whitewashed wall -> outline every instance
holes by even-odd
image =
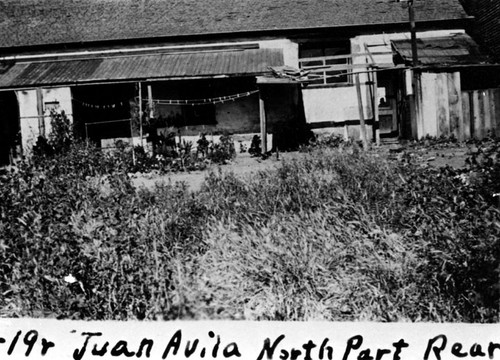
[[[284,58],[284,64],[295,68],[299,68],[299,47],[298,43],[292,41],[287,39],[280,39],[276,40],[259,41],[260,48],[277,48],[282,49]]]
[[[325,125],[325,130],[330,130],[331,122],[338,123],[351,120],[359,120],[358,101],[354,84],[348,87],[338,87],[306,88],[302,89],[306,119],[307,123],[315,124],[326,122],[330,123]],[[374,55],[374,59],[377,64],[389,67],[394,65],[391,44],[391,40],[410,39],[410,33],[390,33],[358,36],[351,39],[351,54],[366,53],[366,45],[368,45],[371,52],[386,52],[386,54]],[[368,81],[368,75],[361,72],[360,77],[362,98],[365,120],[373,118],[372,109],[370,87],[364,84]],[[419,38],[441,37],[456,33],[464,33],[463,29],[445,30],[421,32],[417,33]],[[427,133],[436,134],[435,123],[425,122],[421,121],[419,133],[423,134]],[[366,56],[354,57],[353,64],[364,64],[367,60]],[[430,104],[431,93],[427,93],[424,102]],[[427,78],[423,81],[428,88],[433,79]],[[336,128],[336,133],[343,133],[343,128]],[[427,113],[434,112],[435,108],[428,108]],[[363,71],[363,69],[356,69],[353,71]],[[407,85],[411,88],[411,82]],[[360,132],[355,130],[355,134]]]
[[[16,91],[19,107],[20,121],[22,145],[23,151],[25,154],[29,154],[39,134],[39,124],[37,106],[37,99],[36,90],[23,90],[21,91]]]
[[[19,107],[21,134],[23,151],[26,156],[31,153],[33,145],[36,143],[38,136],[47,136],[51,133],[50,116],[50,110],[45,104],[50,103],[59,102],[59,106],[55,110],[60,111],[64,110],[71,122],[72,120],[72,110],[71,91],[69,87],[62,87],[58,88],[54,88],[42,89],[42,98],[44,114],[45,135],[40,133],[40,129],[38,109],[37,91],[34,89],[16,91]]]
[[[359,119],[359,114],[356,89],[354,85],[349,87],[331,88],[307,88],[303,89],[303,98],[306,118],[309,123],[332,122],[341,122],[347,120],[354,120]],[[371,119],[372,113],[370,100],[365,90],[366,86],[362,86],[362,99],[365,119]]]

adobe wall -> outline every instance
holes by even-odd
[[[41,98],[37,94],[37,90],[33,89],[27,90],[20,90],[16,91],[19,107],[19,111],[21,134],[23,153],[27,155],[31,154],[33,146],[36,142],[39,135],[46,137],[51,133],[50,108],[59,112],[64,110],[71,122],[72,120],[72,110],[71,91],[69,87],[61,87],[55,88],[41,89]],[[42,114],[38,114],[41,109]]]

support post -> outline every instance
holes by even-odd
[[[418,65],[418,52],[417,47],[416,30],[415,17],[413,5],[413,0],[409,0],[408,3],[409,15],[410,29],[411,37],[412,59],[413,67],[414,67]]]
[[[138,84],[138,93],[139,105],[139,129],[140,143],[142,147],[142,139],[143,135],[142,120],[143,113],[142,100],[142,84],[140,81]],[[132,143],[133,141],[133,133],[132,135]]]
[[[360,121],[360,132],[364,150],[368,150],[368,144],[366,132],[366,127],[365,123],[363,106],[361,90],[360,82],[359,77],[359,73],[357,73],[353,76],[355,76],[355,82],[358,102],[358,106]]]
[[[377,74],[376,72],[372,72],[373,87],[374,105],[374,121],[375,133],[375,137],[376,145],[380,147],[380,121],[379,117],[378,96],[378,83]]]
[[[415,17],[413,5],[413,0],[408,0],[408,5],[410,28],[411,39],[412,57],[412,91],[413,93],[410,97],[410,104],[411,118],[412,122],[417,130],[414,134],[416,140],[424,134],[419,134],[418,129],[416,125],[419,120],[420,103],[418,97],[418,76],[416,72],[416,66],[418,66],[418,54],[417,45],[416,30]],[[412,125],[412,130],[414,127]]]
[[[133,136],[132,139],[132,155],[133,165],[135,165],[136,164],[136,160],[134,148],[133,143]],[[130,124],[131,134],[133,133],[133,120],[131,117],[129,124]]]
[[[37,105],[38,124],[39,130],[39,134],[40,136],[44,137],[46,136],[45,131],[45,123],[44,112],[43,95],[41,87],[36,89]]]
[[[375,71],[371,72],[367,72],[370,85],[369,86],[370,92],[371,102],[373,117],[373,129],[372,134],[377,146],[381,145],[380,144],[379,118],[378,97],[378,88],[377,75]]]
[[[147,87],[148,89],[148,96],[149,114],[149,118],[153,118],[154,116],[153,96],[152,91],[152,85],[150,84],[149,83]]]
[[[261,144],[262,152],[263,154],[267,153],[267,125],[265,109],[265,104],[262,93],[260,90],[259,95],[259,100],[260,120],[261,140]]]

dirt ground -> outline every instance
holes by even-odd
[[[195,171],[183,173],[175,173],[162,175],[146,174],[134,175],[132,179],[134,184],[137,188],[144,187],[150,189],[154,188],[155,184],[173,184],[177,182],[184,182],[191,191],[196,191],[200,189],[205,178],[211,171],[215,172],[232,173],[244,177],[260,170],[273,169],[279,166],[280,162],[284,160],[288,160],[305,156],[304,153],[295,152],[279,153],[279,158],[274,154],[265,161],[257,157],[252,157],[247,153],[239,153],[232,163],[224,165],[214,165],[203,171]],[[395,157],[404,152],[408,152],[417,158],[417,160],[432,166],[443,166],[448,165],[457,168],[465,167],[465,159],[469,150],[468,147],[459,145],[450,147],[439,148],[433,147],[419,147],[413,148],[396,144],[391,145],[382,145],[371,150],[387,156]]]
[[[171,184],[178,182],[184,182],[191,191],[199,190],[205,178],[210,172],[219,172],[219,168],[222,173],[233,173],[239,176],[251,176],[252,173],[260,170],[273,169],[277,167],[283,159],[290,159],[305,155],[297,152],[291,152],[289,153],[280,153],[278,160],[274,154],[266,160],[256,157],[252,157],[247,153],[239,153],[236,157],[230,164],[222,165],[211,165],[207,170],[168,174],[162,175],[152,175],[146,174],[132,177],[133,182],[136,187],[145,187],[151,189],[158,183]]]

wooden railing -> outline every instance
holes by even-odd
[[[310,86],[321,86],[331,84],[353,84],[353,79],[352,74],[356,72],[356,70],[363,70],[375,65],[373,55],[377,55],[388,54],[388,52],[379,52],[375,53],[371,52],[367,52],[363,53],[347,54],[341,55],[303,58],[299,59],[299,68],[309,72],[308,78],[311,79]],[[354,63],[356,58],[364,58],[366,62],[360,63]]]

